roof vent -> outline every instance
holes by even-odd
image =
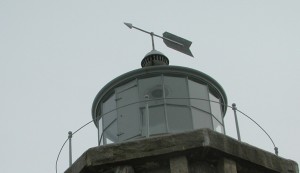
[[[146,55],[143,59],[141,63],[141,66],[144,67],[152,66],[163,65],[169,65],[169,61],[167,57],[163,54],[160,52],[156,50],[153,50],[151,51],[147,54]]]

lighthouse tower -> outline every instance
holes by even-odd
[[[223,88],[218,82],[208,75],[197,70],[185,67],[169,65],[169,59],[162,53],[154,49],[154,43],[153,48],[141,61],[141,68],[123,74],[106,84],[95,97],[92,107],[92,117],[98,130],[98,146],[87,150],[64,172],[69,173],[201,173],[273,173],[277,172],[284,173],[300,173],[296,162],[282,158],[276,155],[227,136],[225,132],[224,119],[227,109],[227,97]],[[153,41],[154,33],[150,33]],[[134,28],[130,23],[129,27]],[[164,38],[165,42],[170,41]]]

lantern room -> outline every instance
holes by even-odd
[[[103,87],[95,98],[92,109],[92,115],[99,132],[99,144],[105,144],[114,143],[159,135],[189,131],[197,129],[206,128],[225,134],[224,121],[223,119],[226,112],[227,99],[224,91],[219,83],[209,76],[199,71],[189,68],[177,66],[169,66],[167,57],[155,50],[146,55],[142,62],[142,68],[128,72],[116,78]]]

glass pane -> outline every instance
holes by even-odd
[[[168,98],[179,98],[177,99],[166,99],[166,103],[170,104],[183,105],[187,105],[189,104],[189,100],[187,99],[181,99],[190,97],[188,95],[187,83],[185,78],[173,77],[164,76],[164,87],[165,97]]]
[[[192,112],[193,122],[194,129],[198,129],[205,128],[213,129],[212,124],[212,118],[210,114],[206,112],[196,109],[192,108]]]
[[[116,107],[115,94],[111,95],[103,104],[103,112],[102,116],[103,122],[103,129],[104,129],[109,126],[112,122],[116,120],[117,116],[117,114],[116,110],[113,110],[117,108]]]
[[[221,105],[219,103],[215,103],[220,101],[220,100],[210,93],[209,92],[209,97],[211,101],[216,101],[214,102],[209,103],[211,104],[211,112],[215,117],[216,118],[221,122],[223,123],[223,121],[221,109]]]
[[[150,125],[150,135],[155,134],[165,133],[166,131],[166,124],[164,111],[164,107],[162,106],[159,106],[155,107],[149,107],[149,111],[150,115],[149,117]]]
[[[138,108],[136,105],[132,105],[132,106],[125,107],[120,109],[118,115],[118,128],[119,140],[121,141],[126,140],[139,135],[141,134],[141,129],[140,125],[141,119],[140,121],[140,116],[138,113]]]
[[[137,80],[132,80],[134,81],[131,81],[121,86],[120,85],[117,89],[116,88],[117,92],[121,92],[128,89],[129,88],[136,87],[137,85]]]
[[[173,132],[181,132],[193,129],[191,113],[188,107],[180,106],[173,106],[167,105],[167,106],[168,126],[170,131]]]
[[[141,127],[139,111],[139,104],[135,102],[139,101],[138,100],[138,94],[137,87],[130,83],[125,85],[128,87],[127,89],[124,84],[122,87],[122,90],[119,88],[116,89],[117,94],[118,120],[118,131],[119,141],[121,141],[129,139],[141,134]]]
[[[107,114],[106,114],[102,117],[103,119],[103,128],[107,128],[105,127],[109,126],[109,124],[113,122],[113,121],[117,119],[117,111],[115,110],[111,112]]]
[[[103,104],[103,114],[115,109],[116,109],[116,107],[115,94],[111,95]]]
[[[145,100],[145,95],[148,95],[150,100],[155,99],[159,99],[157,100],[149,101],[149,106],[151,106],[159,104],[163,104],[163,99],[162,101],[163,96],[162,83],[162,77],[160,76],[156,77],[152,77],[143,79],[141,79],[138,81],[139,89],[139,95],[140,101],[144,101]],[[141,106],[145,106],[145,103],[143,102],[141,104]]]
[[[214,130],[216,131],[224,134],[224,127],[214,118],[213,117],[213,122]]]
[[[113,123],[109,125],[110,126],[106,128],[104,134],[105,134],[104,137],[105,135],[106,144],[113,143],[118,141],[117,124],[115,120]]]
[[[131,106],[131,104],[137,105],[139,104],[135,102],[138,102],[138,94],[137,87],[132,87],[130,88],[129,88],[120,92],[116,88],[117,94],[117,107],[119,108],[123,106],[127,106],[127,105]]]
[[[189,88],[189,92],[190,98],[198,98],[196,99],[191,99],[191,106],[193,106],[199,109],[210,113],[210,106],[209,101],[206,100],[210,99],[208,97],[208,91],[207,86],[197,83],[193,81],[189,80],[188,82]],[[202,99],[204,100],[201,100]]]
[[[146,136],[147,132],[147,124],[146,120],[147,120],[145,112],[145,108],[143,107],[141,107],[140,110],[141,119],[142,129],[142,136]]]
[[[106,144],[110,144],[115,143],[109,139],[110,138],[105,138]]]
[[[149,120],[150,122],[149,127],[150,135],[165,133],[167,132],[164,110],[164,107],[162,106],[156,106],[154,107],[149,107]],[[147,130],[147,124],[146,120],[147,120],[145,112],[145,110],[143,107],[142,112],[142,118],[143,132],[143,136],[146,136]]]

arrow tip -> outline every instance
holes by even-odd
[[[130,23],[128,23],[124,22],[125,25],[131,29],[132,29],[133,25]]]

